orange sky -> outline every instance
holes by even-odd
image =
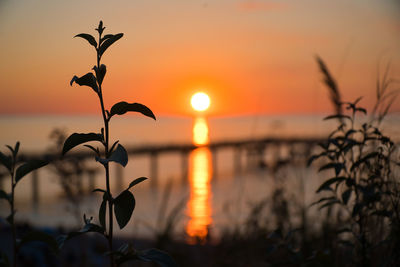
[[[125,36],[102,57],[108,71],[103,85],[106,105],[110,107],[116,101],[140,102],[148,106],[158,115],[189,115],[193,113],[190,106],[190,97],[197,90],[206,91],[213,101],[208,115],[274,114],[315,113],[332,111],[327,92],[322,83],[314,57],[317,53],[325,60],[340,85],[345,100],[352,100],[363,94],[365,107],[373,104],[378,62],[385,64],[390,60],[392,65],[391,77],[400,79],[400,4],[397,0],[281,1],[255,0],[183,1],[179,0],[113,1],[92,1],[57,1],[1,0],[0,5],[0,114],[41,113],[97,113],[99,109],[96,96],[91,89],[77,86],[70,87],[69,82],[74,75],[81,76],[88,72],[95,63],[95,52],[84,40],[71,37],[82,32],[95,34],[94,29],[101,18],[105,22],[106,33],[124,32]],[[400,104],[395,104],[394,111],[400,111]]]

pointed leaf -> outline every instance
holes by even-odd
[[[153,248],[151,249],[144,250],[142,251],[138,251],[137,255],[139,259],[150,262],[151,261],[156,263],[163,267],[173,267],[177,266],[177,265],[169,254],[163,251]]]
[[[355,108],[355,111],[357,111],[361,112],[365,114],[367,114],[367,110],[363,108]]]
[[[127,112],[139,112],[146,116],[147,116],[156,120],[156,118],[152,111],[147,107],[144,105],[137,103],[131,103],[131,104],[124,101],[117,103],[111,108],[110,115],[110,117],[114,115],[122,115],[126,113]]]
[[[132,215],[133,211],[135,207],[135,199],[133,195],[130,191],[126,190],[125,189],[114,201],[114,211],[116,218],[117,221],[120,228],[121,229],[125,227],[129,221]]]
[[[6,145],[6,146],[11,152],[14,158],[16,158],[19,150],[20,144],[20,143],[21,142],[17,141],[14,148],[10,147],[12,146]]]
[[[48,161],[42,160],[31,160],[22,165],[16,170],[15,181],[17,184],[19,180],[20,180],[27,174],[31,172],[48,164]]]
[[[14,157],[16,157],[19,151],[20,146],[20,142],[16,142],[16,144],[14,150]]]
[[[335,204],[340,204],[340,201],[336,199],[335,200],[329,201],[324,204],[319,207],[319,211],[320,210],[327,207],[331,206]]]
[[[346,178],[344,177],[335,177],[331,178],[326,181],[320,186],[316,192],[319,193],[320,191],[327,190],[331,190],[330,185],[331,185],[335,183],[340,183],[346,180]]]
[[[7,156],[1,152],[0,153],[0,163],[10,171],[11,171],[12,165],[12,160],[10,156]]]
[[[95,39],[92,35],[83,33],[77,35],[74,37],[80,37],[87,40],[93,47],[97,48],[97,43]]]
[[[101,64],[99,69],[97,66],[94,66],[93,69],[95,71],[97,79],[98,79],[98,83],[101,85],[105,76],[106,72],[106,66],[103,64]]]
[[[106,40],[113,37],[115,35],[111,34],[106,34],[102,39],[101,37],[101,42],[99,43],[102,43]]]
[[[33,231],[31,232],[30,232],[22,238],[22,239],[18,245],[19,248],[25,244],[30,242],[39,241],[45,243],[56,253],[58,253],[59,249],[58,244],[54,237],[46,233],[38,231]]]
[[[128,161],[128,155],[125,149],[122,145],[118,144],[116,149],[113,152],[108,160],[116,162],[120,164],[124,167],[127,165]]]
[[[103,54],[108,48],[110,46],[115,42],[121,38],[123,37],[123,33],[119,33],[115,35],[113,35],[105,40],[101,45],[99,49],[99,52],[100,58]]]
[[[344,167],[345,166],[341,163],[336,163],[332,162],[334,163],[329,163],[320,167],[319,172],[323,170],[325,170],[333,168],[335,169],[335,173],[337,176]]]
[[[137,184],[142,182],[147,179],[149,179],[145,177],[141,177],[136,179],[130,183],[128,189],[126,190],[128,190]]]
[[[334,114],[336,115],[331,115],[324,118],[323,120],[338,119],[343,119],[345,118],[351,120],[351,117],[347,115],[339,114]]]
[[[85,134],[81,133],[75,133],[71,135],[65,140],[62,153],[64,155],[71,149],[80,144],[85,143],[91,141],[97,141],[102,142],[102,137],[100,134],[92,133]]]
[[[88,73],[81,77],[74,76],[70,82],[71,87],[73,83],[74,82],[81,86],[88,86],[92,88],[97,94],[98,92],[98,88],[96,78],[93,74],[94,73]]]
[[[128,161],[128,155],[125,149],[122,145],[118,144],[117,148],[112,152],[111,156],[107,159],[99,157],[96,156],[95,159],[97,161],[104,165],[110,162],[114,162],[118,163],[124,167],[127,165]]]
[[[316,201],[311,204],[310,203],[310,207],[323,202],[327,202],[335,199],[337,198],[333,196],[329,197],[326,197],[322,198],[317,201]]]

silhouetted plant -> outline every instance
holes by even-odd
[[[93,217],[87,218],[84,214],[84,221],[85,225],[82,230],[68,234],[60,239],[60,244],[77,235],[88,232],[97,232],[103,235],[108,239],[110,262],[110,266],[119,265],[126,261],[131,260],[153,261],[165,266],[170,266],[174,265],[173,260],[164,252],[155,249],[151,249],[143,251],[136,250],[129,244],[124,245],[117,250],[114,250],[113,243],[113,226],[114,214],[120,229],[124,228],[130,220],[135,207],[135,200],[134,196],[130,191],[133,187],[147,179],[143,176],[132,181],[127,188],[114,197],[110,185],[110,172],[109,170],[110,162],[115,162],[125,167],[128,162],[128,156],[124,147],[116,141],[110,145],[110,129],[109,124],[112,117],[116,115],[122,115],[128,112],[138,112],[155,120],[156,119],[152,111],[147,107],[138,103],[119,102],[113,105],[110,110],[106,109],[104,104],[102,83],[106,73],[106,66],[101,63],[102,56],[108,48],[123,36],[123,33],[103,35],[104,28],[101,20],[97,28],[98,36],[97,42],[92,35],[84,33],[79,34],[75,36],[86,40],[96,49],[96,65],[93,67],[94,73],[90,72],[80,77],[74,76],[70,82],[71,86],[74,82],[81,86],[88,86],[95,92],[99,100],[104,125],[101,129],[100,133],[74,133],[67,138],[64,144],[62,154],[65,155],[68,151],[77,146],[92,141],[98,142],[102,145],[103,149],[86,144],[84,146],[94,151],[96,161],[103,165],[105,172],[106,189],[94,189],[104,195],[99,210],[99,218],[100,226],[92,222]],[[108,222],[105,218],[108,210]]]
[[[35,159],[24,162],[19,161],[18,155],[20,144],[18,141],[14,147],[8,146],[6,147],[11,151],[11,155],[6,155],[0,152],[0,162],[7,170],[9,174],[11,182],[11,190],[9,194],[0,189],[0,199],[6,200],[10,206],[10,214],[6,219],[10,225],[11,229],[13,244],[13,266],[17,266],[17,255],[20,247],[29,242],[36,241],[46,242],[56,253],[58,250],[58,246],[56,240],[51,236],[45,233],[38,231],[31,231],[20,239],[17,238],[18,233],[16,228],[15,217],[16,212],[15,205],[15,189],[17,185],[27,174],[48,164],[48,161],[40,159]],[[0,266],[10,266],[7,255],[3,253],[0,258]]]
[[[361,97],[353,102],[346,102],[342,103],[350,113],[349,115],[339,113],[326,117],[325,120],[340,119],[339,125],[329,136],[325,143],[321,144],[322,152],[310,158],[309,164],[320,157],[325,160],[319,171],[330,170],[335,174],[318,187],[317,193],[328,192],[315,203],[320,205],[320,209],[337,205],[341,207],[340,211],[347,211],[347,215],[344,220],[345,225],[339,229],[339,242],[355,252],[354,263],[360,266],[367,266],[371,264],[371,255],[380,249],[386,252],[390,251],[390,257],[383,258],[381,263],[394,264],[396,252],[392,245],[399,242],[393,239],[393,231],[398,231],[399,227],[400,204],[399,185],[394,169],[400,164],[394,160],[394,152],[396,147],[393,141],[382,133],[378,126],[390,107],[391,101],[382,109],[377,120],[373,119],[364,123],[359,122],[357,114],[367,114],[366,110],[358,106]],[[384,94],[378,86],[378,93],[377,103],[374,112],[382,106],[382,98],[379,98],[379,93]],[[326,68],[321,69],[325,76],[330,75]]]

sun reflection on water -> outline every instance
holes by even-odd
[[[193,127],[193,143],[196,145],[204,145],[208,144],[209,140],[209,131],[207,121],[205,118],[201,117],[195,119]]]
[[[192,243],[204,241],[207,237],[209,233],[209,228],[212,222],[211,193],[210,180],[211,182],[212,172],[211,153],[208,147],[199,147],[191,152],[189,162],[189,180],[191,192],[188,204],[188,211],[189,221],[186,227],[186,232],[189,238],[187,242]],[[193,128],[193,143],[196,145],[205,145],[209,143],[208,134],[208,128],[207,121],[203,118],[196,118]]]

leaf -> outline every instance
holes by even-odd
[[[99,49],[99,52],[100,58],[106,50],[115,42],[121,38],[123,37],[123,33],[119,33],[115,35],[113,35],[111,36],[106,39],[105,40],[101,45]]]
[[[148,117],[152,118],[156,121],[156,118],[152,111],[144,105],[137,103],[131,103],[131,104],[124,101],[114,104],[110,111],[110,118],[114,115],[122,115],[126,113],[131,111],[134,112],[139,112]]]
[[[355,111],[357,111],[361,112],[365,114],[367,114],[367,110],[363,108],[355,108]]]
[[[118,144],[116,149],[114,150],[109,159],[111,161],[112,161],[116,162],[120,164],[124,167],[127,165],[128,161],[128,156],[127,152],[123,146],[119,144]]]
[[[74,82],[81,86],[88,86],[92,88],[97,94],[99,90],[98,89],[96,77],[90,72],[79,78],[80,77],[75,76],[71,79],[70,83],[71,87],[73,83]]]
[[[141,177],[136,179],[130,183],[128,189],[126,190],[128,190],[134,186],[142,182],[147,179],[149,179],[145,177]]]
[[[15,158],[17,154],[18,154],[20,145],[20,142],[16,142],[15,149],[14,147]]]
[[[106,40],[113,37],[115,35],[111,34],[106,34],[102,39],[101,37],[101,42],[99,43],[102,43]]]
[[[20,180],[27,174],[31,172],[48,164],[48,161],[42,160],[31,160],[27,162],[19,167],[18,168],[16,171],[15,180],[16,184]]]
[[[97,48],[97,43],[95,39],[92,35],[83,33],[79,34],[73,37],[80,37],[87,40],[94,48]]]
[[[9,203],[10,201],[10,197],[5,191],[0,189],[0,199],[4,199],[8,201]]]
[[[339,114],[334,114],[336,115],[331,115],[324,118],[323,120],[337,119],[341,119],[345,118],[351,120],[351,117],[347,115]]]
[[[106,197],[106,191],[103,196],[103,199],[101,205],[99,209],[99,221],[102,227],[105,229],[105,224],[106,208],[106,202],[107,204]]]
[[[341,176],[339,177],[335,177],[331,178],[326,181],[320,186],[316,192],[317,193],[324,190],[331,190],[330,185],[334,184],[335,183],[340,183],[346,180],[346,178]]]
[[[75,133],[71,135],[65,140],[63,148],[62,155],[64,155],[71,149],[80,144],[85,143],[91,141],[97,141],[102,142],[102,137],[100,134],[92,133],[85,134],[81,133]]]
[[[335,169],[335,173],[337,176],[344,167],[343,163],[336,163],[332,162],[334,163],[329,163],[320,167],[319,172],[323,170],[325,170],[333,168]]]
[[[343,203],[347,205],[348,201],[349,200],[351,196],[352,190],[350,187],[349,189],[348,189],[342,193],[342,197]]]
[[[106,191],[102,189],[97,188],[92,191],[93,192],[99,192],[106,193]]]
[[[135,207],[135,199],[133,195],[130,191],[126,190],[125,189],[114,201],[114,211],[116,218],[117,221],[120,228],[121,229],[125,227],[129,221],[132,215],[133,211]]]
[[[55,238],[54,238],[50,235],[40,231],[33,231],[31,232],[30,232],[22,238],[22,239],[18,245],[18,249],[19,248],[25,244],[30,242],[39,241],[45,243],[56,253],[58,253],[59,249],[58,244]]]
[[[319,207],[319,211],[320,210],[324,208],[328,207],[335,204],[340,204],[340,201],[336,199],[335,200],[329,201]]]
[[[165,267],[172,267],[177,266],[177,265],[169,254],[163,251],[153,248],[145,250],[141,251],[138,251],[137,256],[141,260],[150,262],[151,261],[159,264],[160,266]]]
[[[10,171],[11,171],[12,165],[12,160],[10,156],[7,156],[1,152],[0,153],[0,163]]]
[[[103,63],[102,65],[101,63],[100,68],[97,68],[97,66],[94,66],[93,69],[95,71],[96,75],[99,85],[101,85],[105,76],[106,72],[106,67]]]
[[[12,146],[6,145],[6,146],[11,152],[14,158],[16,158],[19,150],[20,144],[20,143],[21,142],[17,141],[14,148],[10,147]]]
[[[310,207],[323,202],[326,201],[334,200],[337,198],[333,196],[331,197],[326,197],[322,198],[317,201],[316,201],[311,204],[310,203]]]

